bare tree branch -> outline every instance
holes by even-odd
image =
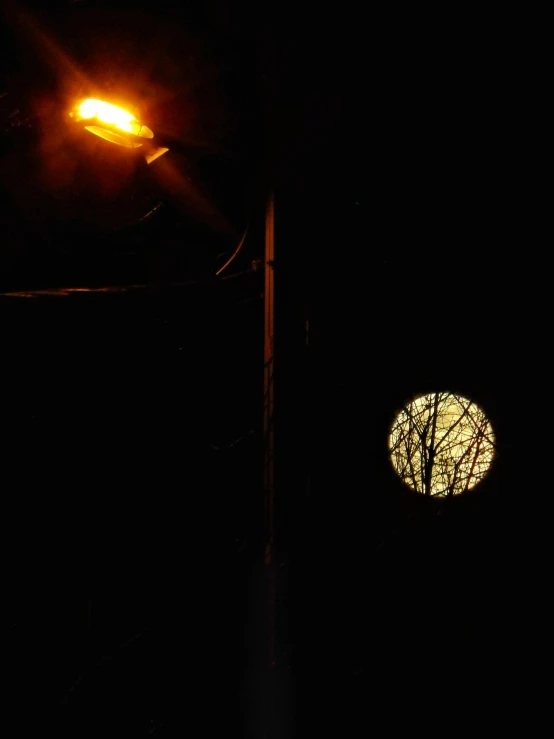
[[[475,486],[486,474],[494,457],[495,445],[493,430],[483,411],[470,400],[449,392],[442,392],[417,397],[408,403],[397,415],[389,436],[389,448],[393,465],[402,480],[418,493],[440,497],[460,494]]]

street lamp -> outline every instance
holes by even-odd
[[[167,147],[159,147],[153,143],[154,133],[149,127],[139,122],[133,114],[122,107],[96,98],[86,98],[76,105],[74,110],[70,111],[69,116],[77,122],[82,124],[85,130],[113,144],[129,148],[142,148],[146,160],[149,164],[169,150]]]

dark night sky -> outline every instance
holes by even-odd
[[[295,585],[299,638],[299,724],[353,735],[362,730],[424,727],[444,731],[479,718],[485,735],[489,726],[508,725],[527,712],[539,687],[540,656],[548,641],[544,586],[546,540],[540,533],[535,505],[545,484],[532,475],[532,442],[524,429],[542,425],[534,402],[517,403],[518,389],[544,382],[548,313],[542,293],[539,203],[544,202],[536,164],[541,145],[531,134],[530,125],[540,126],[536,71],[540,63],[540,40],[531,51],[523,30],[507,29],[500,20],[470,17],[465,24],[395,18],[353,35],[339,24],[308,45],[305,38],[281,51],[286,78],[281,95],[299,109],[300,126],[289,117],[292,144],[283,187],[304,217],[291,216],[287,244],[289,287],[310,291],[309,421],[310,495],[297,519],[297,537],[305,547]],[[438,388],[456,389],[483,403],[495,425],[500,446],[496,467],[475,494],[442,511],[406,495],[394,478],[386,453],[386,432],[396,410],[408,397]],[[291,422],[286,427],[296,442],[296,466],[306,459],[305,435]],[[298,389],[290,410],[306,390],[304,377],[293,362],[288,375]],[[291,498],[296,502],[301,492],[290,475]]]
[[[415,18],[375,11],[363,29],[345,9],[339,23],[334,16],[232,13],[215,2],[175,17],[160,13],[159,29],[175,25],[192,44],[197,65],[174,62],[141,77],[149,112],[168,136],[183,136],[191,150],[180,164],[225,211],[244,214],[238,191],[257,174],[263,138],[277,195],[278,506],[283,665],[278,674],[279,736],[314,736],[331,725],[337,734],[436,726],[447,734],[464,720],[505,727],[531,707],[548,632],[544,607],[545,541],[538,533],[537,491],[529,473],[529,429],[536,405],[528,393],[540,385],[548,321],[542,302],[538,217],[542,196],[532,167],[538,143],[527,135],[536,113],[530,70],[540,64],[524,38],[505,18]],[[72,736],[86,736],[85,728],[119,736],[175,736],[196,711],[224,724],[230,735],[257,739],[260,694],[260,542],[261,307],[258,274],[218,285],[163,288],[171,279],[203,279],[230,242],[176,207],[126,252],[85,250],[55,257],[10,225],[0,253],[17,286],[152,281],[159,287],[148,291],[26,299],[0,297],[4,398],[1,411],[7,434],[3,457],[10,596],[6,613],[16,705]],[[386,436],[396,408],[416,393],[446,388],[474,398],[489,413],[500,443],[497,461],[485,483],[463,499],[441,507],[410,495],[395,478],[387,456]],[[60,94],[52,79],[28,74],[22,97],[28,102]],[[3,178],[2,224],[11,223],[12,180]],[[127,39],[150,25],[137,18],[125,30]],[[184,69],[215,85],[184,82]],[[16,149],[3,138],[2,163]],[[66,704],[59,700],[85,674]],[[78,219],[53,231],[80,228]],[[305,319],[309,318],[309,350],[305,345]],[[117,646],[140,633],[128,649]]]

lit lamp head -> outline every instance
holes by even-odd
[[[153,143],[154,133],[149,127],[139,122],[133,114],[118,106],[95,98],[86,98],[69,114],[73,119],[84,124],[84,129],[97,136],[115,145],[135,149],[142,148],[146,161],[150,163],[169,150],[163,147],[158,147]]]

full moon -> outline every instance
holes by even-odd
[[[418,493],[435,497],[458,495],[474,487],[484,478],[492,463],[495,451],[495,439],[492,427],[484,413],[475,403],[459,395],[448,392],[441,392],[419,396],[410,401],[396,416],[389,435],[389,449],[393,467],[403,482]]]

